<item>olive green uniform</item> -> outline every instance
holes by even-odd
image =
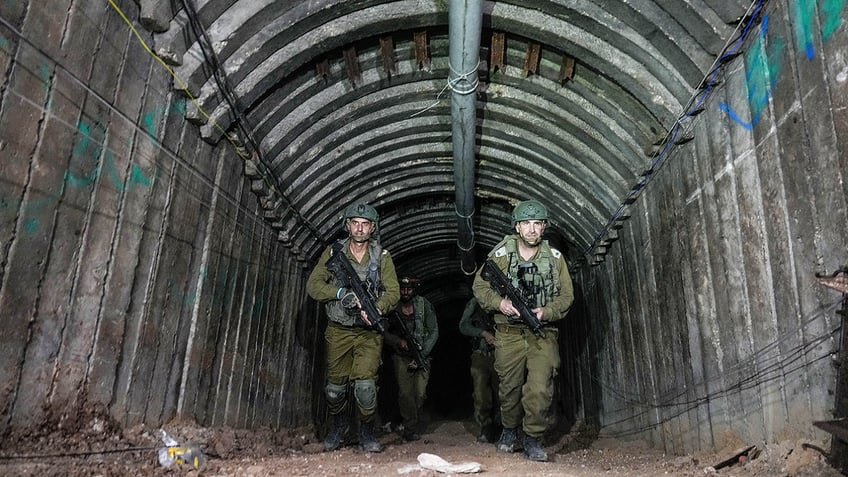
[[[362,422],[372,422],[377,406],[377,393],[376,380],[381,358],[383,337],[373,330],[362,326],[358,317],[358,309],[353,312],[345,309],[341,302],[340,283],[332,272],[327,269],[326,264],[331,254],[332,246],[327,246],[307,281],[307,293],[315,300],[324,303],[329,321],[325,334],[327,367],[326,393],[330,415],[339,415],[347,410],[347,386],[353,382],[354,395]],[[372,239],[361,262],[352,256],[346,240],[343,249],[361,280],[365,280],[372,261],[379,271],[380,291],[375,303],[381,314],[393,309],[400,296],[395,268],[390,254]]]
[[[484,310],[493,312],[496,330],[495,359],[495,368],[500,379],[499,394],[502,424],[506,428],[516,428],[520,425],[527,436],[541,438],[548,427],[548,417],[553,397],[554,383],[560,364],[556,328],[546,327],[546,338],[539,338],[519,319],[507,317],[498,311],[502,298],[478,272],[473,285],[474,294]],[[542,322],[553,322],[563,318],[573,302],[573,287],[566,263],[560,252],[550,246],[546,241],[542,241],[533,257],[528,261],[522,260],[517,250],[518,235],[508,235],[488,256],[512,281],[514,286],[518,287],[518,266],[531,262],[536,265],[537,271],[530,279],[536,285],[535,304],[543,309]]]
[[[459,329],[462,334],[471,337],[472,347],[470,372],[472,380],[474,413],[475,420],[479,425],[483,433],[500,425],[497,404],[497,396],[499,380],[494,368],[494,346],[488,344],[482,336],[483,331],[488,331],[494,334],[493,323],[488,315],[479,305],[476,298],[472,297],[467,303],[459,323]]]
[[[411,316],[404,315],[401,311],[401,303],[397,305],[396,315],[389,320],[389,330],[385,336],[386,343],[391,346],[393,351],[392,360],[395,370],[398,387],[398,406],[406,429],[417,432],[419,426],[423,420],[423,409],[430,372],[424,369],[410,370],[409,366],[415,357],[412,352],[399,350],[400,339],[404,339],[403,329],[397,321],[399,319],[404,320],[404,326],[422,347],[421,353],[428,361],[439,334],[437,316],[431,303],[424,297],[416,295],[412,298],[414,312]],[[408,347],[413,345],[407,339]]]

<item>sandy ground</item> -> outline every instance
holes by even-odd
[[[168,475],[217,476],[405,476],[475,475],[457,467],[437,469],[427,463],[422,467],[418,459],[424,454],[434,455],[454,466],[466,463],[470,469],[479,465],[479,474],[494,476],[657,476],[686,477],[715,475],[743,477],[758,476],[809,476],[834,477],[842,475],[826,463],[821,443],[815,443],[821,450],[816,450],[804,442],[792,442],[756,447],[749,460],[735,458],[747,445],[707,455],[671,456],[650,448],[640,442],[609,440],[585,442],[570,435],[555,443],[546,443],[551,462],[534,462],[526,460],[521,453],[505,454],[496,452],[494,444],[477,444],[473,427],[469,422],[439,421],[432,423],[419,441],[405,442],[396,433],[381,431],[378,439],[384,446],[383,453],[371,454],[360,452],[355,441],[335,452],[326,453],[312,429],[249,432],[229,429],[210,429],[174,422],[165,429],[184,446],[194,442],[205,460],[197,470],[190,464],[164,467],[159,463],[157,447],[162,445],[158,430],[139,427],[123,430],[97,419],[70,435],[55,432],[41,436],[7,436],[0,447],[0,476],[153,476]],[[728,460],[733,464],[719,466]]]

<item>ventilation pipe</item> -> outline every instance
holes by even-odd
[[[476,268],[476,258],[474,252],[473,214],[475,209],[474,192],[475,180],[476,92],[478,84],[478,73],[482,18],[482,0],[451,0],[449,10],[449,57],[450,69],[448,84],[452,92],[451,103],[452,138],[455,188],[455,205],[458,222],[458,247],[460,251],[461,269],[467,275],[475,274]]]

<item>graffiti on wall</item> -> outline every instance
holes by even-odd
[[[750,120],[746,121],[729,104],[722,102],[718,106],[732,121],[750,131],[758,122],[762,113],[771,97],[782,67],[784,44],[781,38],[766,38],[769,20],[769,16],[763,16],[758,36],[746,55],[746,83],[748,87],[748,106],[751,116]],[[841,15],[847,0],[795,0],[793,7],[793,25],[798,51],[803,51],[807,59],[811,60],[815,57],[814,26],[817,18],[816,13],[819,6],[821,14],[821,42],[827,42],[842,23]]]
[[[132,187],[150,187],[161,170],[155,164],[144,167],[136,163],[130,164],[129,171],[125,174],[119,165],[114,152],[106,148],[102,138],[106,137],[107,131],[104,122],[79,120],[76,126],[76,139],[71,152],[71,164],[64,174],[63,183],[58,185],[57,190],[64,191],[67,187],[81,189],[93,186],[99,178],[107,181],[116,191],[123,192]],[[48,209],[49,205],[61,202],[61,192],[55,193],[46,190],[46,198],[31,201],[24,207],[23,214],[29,216],[23,227],[24,232],[30,235],[37,233],[39,229],[39,211]],[[176,102],[166,106],[156,107],[144,114],[142,130],[149,139],[158,145],[158,141],[155,135],[156,126],[163,115],[171,112],[183,115],[185,111],[184,102]],[[49,69],[40,68],[39,73],[49,94],[50,76]],[[18,201],[0,197],[0,207],[7,207]],[[128,148],[132,149],[131,139]]]

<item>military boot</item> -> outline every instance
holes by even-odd
[[[345,435],[349,429],[349,425],[347,419],[347,415],[344,413],[332,415],[332,423],[324,442],[325,451],[333,451],[339,448],[343,444]]]
[[[542,446],[541,439],[529,436],[525,436],[524,443],[524,454],[527,459],[535,461],[548,461],[548,455]]]
[[[501,434],[500,439],[497,444],[497,451],[499,452],[510,453],[515,452],[516,442],[516,432],[514,428],[504,428]]]
[[[497,438],[496,430],[493,426],[489,425],[483,425],[477,439],[477,443],[483,443],[487,444],[496,442]]]
[[[365,452],[378,453],[383,450],[380,444],[374,436],[373,430],[374,426],[373,422],[360,422],[359,435],[359,439],[360,449]]]

